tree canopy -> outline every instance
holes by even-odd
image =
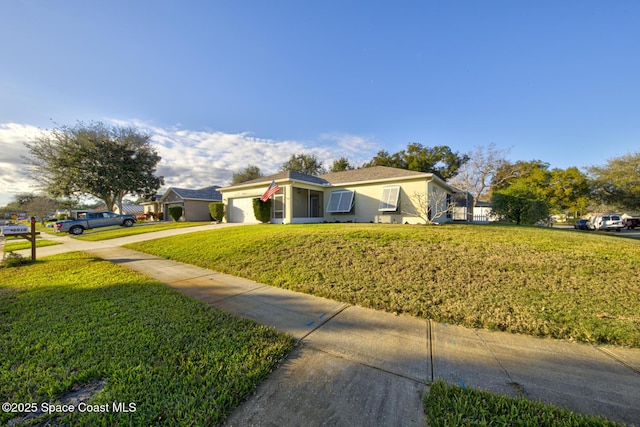
[[[492,183],[498,172],[508,163],[506,157],[509,151],[497,148],[493,142],[486,147],[476,147],[475,151],[471,152],[467,154],[468,160],[460,168],[457,174],[450,181],[451,184],[459,188],[472,194],[474,198],[474,203],[481,200],[487,200],[491,197],[487,193],[489,192]]]
[[[341,157],[341,158],[334,160],[329,172],[339,172],[356,169],[351,165],[349,161],[346,157]]]
[[[517,182],[503,189],[496,190],[492,196],[492,213],[499,216],[508,221],[518,224],[534,224],[548,217],[549,213],[549,206],[546,200],[524,182]]]
[[[627,209],[631,211],[640,211],[640,151],[622,156],[611,159],[603,166],[593,166],[588,169],[592,191],[592,197],[599,202],[615,206],[622,209]]]
[[[233,173],[232,178],[231,185],[235,185],[255,179],[259,178],[263,176],[258,166],[250,165],[241,171]]]
[[[121,204],[126,193],[147,196],[154,194],[164,183],[163,177],[155,175],[157,166],[161,158],[150,142],[150,136],[139,132],[134,127],[125,127],[93,122],[86,124],[80,122],[73,126],[61,126],[43,134],[26,144],[30,154],[28,159],[33,177],[38,181],[41,188],[55,197],[72,197],[89,195],[104,201],[109,210],[117,203]]]
[[[310,175],[320,175],[326,172],[321,161],[319,161],[316,155],[312,154],[292,154],[289,160],[285,162],[281,165],[280,171],[291,171],[298,172]]]
[[[365,167],[372,166],[387,166],[410,170],[435,174],[441,178],[446,180],[456,175],[461,166],[469,160],[468,155],[461,155],[457,152],[453,152],[448,146],[442,146],[426,147],[421,144],[413,142],[407,145],[407,149],[391,154],[384,150],[379,151],[375,157],[369,162],[364,165]]]

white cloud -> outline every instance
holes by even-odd
[[[24,143],[31,140],[41,133],[41,129],[33,126],[10,123],[0,124],[0,206],[5,205],[13,200],[14,196],[20,193],[33,192],[37,183],[28,175],[28,170],[24,158],[29,153]]]
[[[335,160],[341,157],[345,157],[349,159],[351,164],[355,166],[359,166],[365,162],[371,160],[373,156],[378,150],[379,144],[373,138],[347,134],[324,134],[320,136],[320,140],[327,144],[337,147],[331,152],[330,163],[326,163],[327,167]]]
[[[249,165],[255,165],[266,175],[277,172],[280,166],[294,154],[304,153],[316,155],[326,168],[330,167],[333,161],[343,156],[347,157],[353,165],[358,165],[371,158],[377,149],[372,139],[358,136],[341,134],[326,134],[319,137],[320,144],[287,140],[276,140],[257,138],[246,132],[231,134],[220,132],[194,131],[175,127],[171,128],[158,127],[147,123],[135,121],[107,120],[112,123],[125,126],[132,125],[141,131],[149,134],[162,159],[158,167],[158,175],[164,176],[165,182],[164,190],[169,187],[200,188],[212,185],[224,186],[229,184],[233,173],[241,171]],[[43,131],[33,126],[10,123],[0,125],[0,205],[7,204],[16,193],[34,191],[35,182],[26,175],[26,167],[21,156],[28,153],[23,143],[31,139]]]

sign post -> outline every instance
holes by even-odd
[[[31,247],[31,255],[32,261],[36,261],[36,230],[35,232],[36,226],[36,219],[33,215],[30,219],[31,221],[31,231],[30,235]]]
[[[32,216],[30,219],[30,229],[26,226],[17,225],[11,226],[5,226],[1,227],[1,231],[3,236],[18,236],[30,241],[31,245],[31,255],[32,261],[36,261],[36,236],[41,233],[35,231],[36,225],[36,218]]]

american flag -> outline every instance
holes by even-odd
[[[276,181],[272,181],[271,185],[269,187],[266,191],[262,196],[260,200],[264,202],[268,201],[271,197],[272,195],[276,193],[280,190],[279,186],[274,182]]]

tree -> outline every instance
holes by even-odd
[[[59,202],[55,200],[45,196],[35,196],[26,206],[26,210],[28,213],[28,215],[38,217],[43,225],[45,220],[48,215],[52,215],[56,211],[60,204]]]
[[[330,169],[330,172],[339,172],[344,171],[351,170],[355,169],[350,163],[348,159],[346,157],[342,157],[334,161]]]
[[[508,221],[518,224],[535,224],[549,217],[549,207],[546,201],[539,196],[535,191],[523,184],[514,184],[504,189],[496,190],[492,196],[492,213]]]
[[[589,187],[586,175],[581,172],[577,167],[570,167],[566,169],[553,169],[550,173],[550,178],[545,192],[548,198],[550,206],[557,211],[573,211],[580,215],[585,211],[589,201]]]
[[[592,190],[592,196],[596,201],[632,211],[636,211],[640,210],[640,152],[636,152],[608,160],[606,164],[602,166],[592,166],[587,169]]]
[[[445,180],[454,176],[462,165],[468,161],[468,155],[460,155],[456,152],[454,152],[447,146],[424,147],[423,145],[414,142],[409,144],[406,149],[390,155],[387,151],[382,150],[369,162],[365,164],[365,167],[376,166],[387,166],[428,173],[432,173]]]
[[[428,193],[420,192],[414,192],[409,197],[411,204],[403,209],[402,213],[409,215],[420,217],[426,224],[433,224],[435,220],[447,214],[452,213],[456,203],[446,191],[436,189]]]
[[[575,167],[549,170],[549,164],[538,160],[531,161],[519,161],[514,164],[504,163],[498,170],[492,181],[492,188],[493,192],[507,189],[516,184],[522,188],[527,188],[530,193],[534,194],[536,199],[543,200],[551,211],[560,212],[572,211],[581,212],[585,210],[588,203],[589,188],[586,176]]]
[[[292,154],[289,160],[281,165],[280,171],[291,171],[303,173],[309,175],[320,175],[326,172],[321,161],[320,162],[315,154],[303,154]]]
[[[134,127],[108,126],[100,122],[92,122],[87,125],[80,122],[73,127],[63,126],[43,134],[26,144],[31,157],[27,159],[31,166],[31,173],[40,183],[40,187],[56,197],[93,196],[105,202],[109,210],[117,203],[121,206],[123,197],[127,194],[146,196],[153,195],[164,182],[164,178],[155,176],[157,166],[161,158],[151,144],[149,135],[139,133]]]
[[[534,160],[530,161],[518,161],[514,163],[505,162],[500,165],[491,181],[491,191],[504,189],[517,182],[525,183],[535,187],[537,191],[541,189],[549,178],[549,164],[540,160]]]
[[[253,165],[249,165],[240,172],[233,173],[232,178],[231,185],[235,185],[255,179],[259,178],[263,176],[258,167]]]
[[[510,150],[503,150],[496,148],[495,144],[491,143],[486,147],[478,146],[474,151],[467,154],[469,160],[462,165],[458,171],[457,175],[450,180],[451,184],[459,188],[472,194],[474,198],[474,204],[481,200],[485,201],[489,198],[488,195],[491,185],[499,170],[503,170],[508,163],[506,157]]]
[[[365,163],[364,167],[379,166],[395,167],[396,168],[407,169],[406,164],[403,160],[401,156],[402,151],[392,154],[394,155],[389,154],[386,150],[380,150],[373,158],[369,163]]]

